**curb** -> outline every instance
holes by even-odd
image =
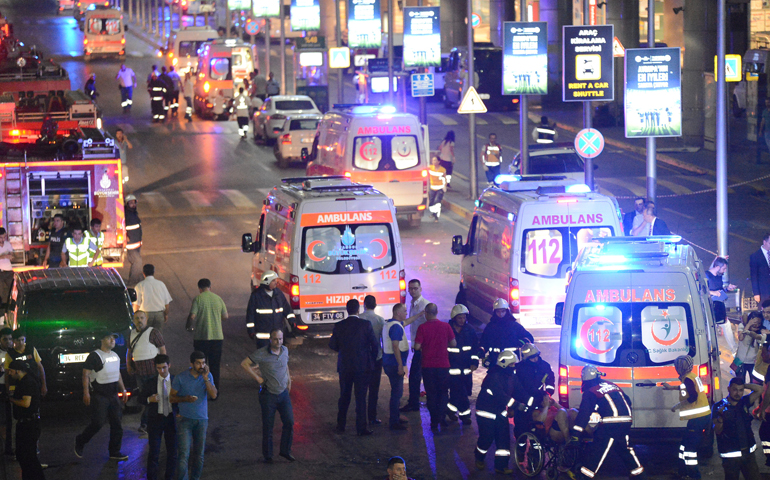
[[[462,206],[458,204],[454,203],[446,199],[442,199],[442,208],[450,211],[464,218],[469,221],[471,221],[473,217],[473,212]]]

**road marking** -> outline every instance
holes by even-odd
[[[488,122],[484,119],[480,117],[476,117],[476,124],[479,125],[488,125]]]
[[[268,166],[260,162],[257,164],[264,170],[270,172],[271,170]]]
[[[694,221],[695,217],[679,212],[676,211],[672,209],[663,207],[662,210],[687,218]]]
[[[129,51],[131,52],[127,52],[128,56],[137,58],[141,58],[144,57],[144,53],[135,51]]]
[[[491,113],[489,114],[496,118],[502,123],[508,125],[515,125],[519,123],[517,119],[498,113]]]
[[[454,119],[453,118],[448,116],[448,115],[433,113],[434,114],[430,114],[427,116],[434,118],[440,122],[444,125],[458,125],[458,122]]]
[[[757,239],[752,239],[739,235],[735,233],[729,232],[729,235],[743,240],[751,244],[755,244],[757,241]]]
[[[658,177],[657,183],[669,189],[675,194],[680,194],[680,195],[692,193],[692,190],[683,186],[667,180],[663,180]]]
[[[146,192],[139,195],[142,203],[146,202],[150,205],[151,209],[159,209],[163,210],[172,208],[171,204],[162,193],[156,192]]]
[[[646,197],[646,187],[639,186],[628,182],[613,178],[602,177],[596,179],[597,183],[608,183],[616,185],[631,191],[633,195],[642,197]]]
[[[240,190],[225,189],[220,190],[236,207],[243,208],[257,208],[256,204],[255,204],[244,194]]]
[[[212,207],[211,203],[201,191],[194,190],[182,191],[181,195],[190,203],[193,208],[208,207]]]

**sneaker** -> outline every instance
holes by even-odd
[[[146,434],[147,432],[147,426],[145,425],[140,425],[138,429],[138,432],[142,434]]]
[[[129,458],[129,456],[119,452],[115,454],[111,454],[110,457],[111,460],[115,460],[119,462],[123,461],[127,461]]]
[[[83,445],[79,445],[76,438],[75,442],[74,451],[75,455],[79,458],[83,458],[83,453],[84,447]]]

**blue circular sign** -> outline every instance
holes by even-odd
[[[250,35],[255,35],[259,32],[260,28],[258,22],[252,19],[247,21],[244,28],[247,34]]]
[[[473,28],[475,28],[480,25],[481,21],[481,17],[480,15],[476,13],[472,13],[471,20],[471,24]]]
[[[574,144],[578,155],[584,158],[596,158],[603,150],[605,143],[603,136],[598,130],[591,128],[581,130],[576,136]]]

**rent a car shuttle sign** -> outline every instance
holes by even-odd
[[[563,26],[563,101],[614,101],[614,73],[613,50],[614,28],[611,24],[600,26]]]

